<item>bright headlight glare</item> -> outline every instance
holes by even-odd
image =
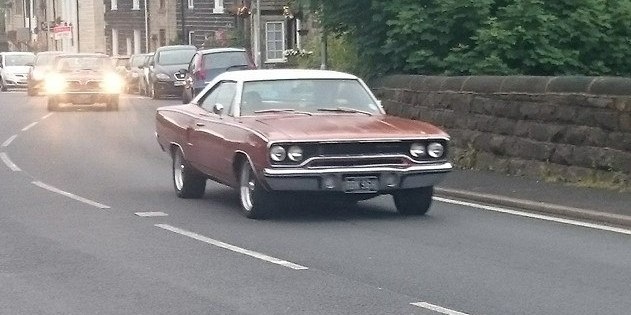
[[[40,70],[33,70],[32,74],[32,78],[35,80],[39,81],[44,79],[44,72]]]
[[[46,91],[50,94],[57,94],[61,93],[65,90],[66,86],[66,82],[64,77],[63,76],[56,74],[52,74],[54,75],[49,75],[45,80],[45,87]]]
[[[157,75],[156,73],[156,78],[159,80],[168,80],[171,78],[166,74],[162,73],[158,73]]]
[[[122,80],[118,75],[111,73],[106,75],[103,82],[102,83],[102,87],[106,93],[120,93],[122,89],[123,85],[123,81]]]
[[[430,143],[428,146],[428,154],[433,158],[438,158],[443,156],[444,152],[444,148],[442,144],[434,142],[435,143]]]
[[[302,160],[303,158],[303,150],[298,146],[291,146],[287,151],[287,155],[291,161],[297,162]]]
[[[426,155],[426,149],[424,144],[420,143],[412,143],[410,147],[410,154],[414,157],[422,157]]]
[[[285,149],[281,146],[274,146],[270,148],[270,157],[273,161],[278,162],[280,162],[286,159],[287,155],[287,153]]]

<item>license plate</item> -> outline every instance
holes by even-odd
[[[186,83],[183,81],[175,81],[174,84],[174,86],[182,86]]]
[[[379,182],[377,177],[347,177],[344,181],[344,191],[348,193],[366,193],[377,192],[379,189]]]

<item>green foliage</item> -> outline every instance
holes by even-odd
[[[318,10],[318,17],[324,29],[333,34],[342,34],[357,48],[358,62],[371,65],[374,73],[468,74],[593,75],[631,75],[631,0],[392,0],[388,1],[368,0],[304,0],[311,6],[311,10]]]

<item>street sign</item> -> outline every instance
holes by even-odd
[[[55,40],[68,39],[72,38],[72,26],[56,26],[54,27],[53,28],[53,35]]]

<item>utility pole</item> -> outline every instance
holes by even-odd
[[[257,68],[262,68],[261,61],[262,61],[261,54],[261,42],[260,38],[261,28],[261,11],[260,0],[256,0],[256,9],[254,17],[254,28],[253,26],[254,32],[253,36],[254,44],[254,48],[253,50],[255,62]]]
[[[149,51],[149,40],[150,36],[149,31],[149,10],[147,5],[148,1],[146,0],[144,0],[144,4],[145,32],[145,53],[148,53]]]

